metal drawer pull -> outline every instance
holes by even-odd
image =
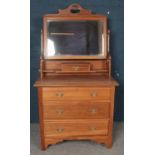
[[[92,97],[96,97],[97,95],[97,93],[96,92],[92,92],[91,95]]]
[[[64,95],[64,93],[60,92],[56,93],[56,96],[61,97],[65,96]]]
[[[64,128],[59,128],[55,130],[58,130],[56,131],[60,133],[64,131]]]
[[[57,109],[57,113],[60,115],[64,113],[64,109]]]
[[[90,130],[92,131],[96,131],[96,128],[95,127],[91,127]]]
[[[94,114],[98,111],[97,110],[96,108],[92,108],[91,111],[92,114]]]
[[[73,66],[72,68],[76,71],[80,70],[79,69],[79,66]]]

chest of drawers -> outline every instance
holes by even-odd
[[[117,84],[113,79],[109,79],[105,80],[100,78],[98,79],[89,81],[88,79],[71,79],[66,82],[62,81],[62,79],[53,78],[53,80],[40,80],[36,82],[35,86],[38,86],[39,104],[40,121],[41,137],[41,146],[43,150],[47,148],[49,144],[55,144],[64,140],[92,140],[98,143],[103,143],[108,147],[112,147],[112,131],[113,121],[114,101],[115,87]],[[91,82],[91,85],[88,83]]]

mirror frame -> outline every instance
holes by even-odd
[[[43,47],[42,54],[41,54],[44,58],[45,59],[106,59],[107,57],[107,16],[103,15],[96,14],[92,14],[90,10],[87,10],[83,8],[78,4],[73,4],[68,7],[68,8],[63,10],[59,10],[59,13],[57,14],[48,14],[43,17],[43,44],[42,42]],[[98,55],[98,56],[93,55],[83,56],[77,55],[73,56],[75,55],[68,56],[70,55],[50,56],[46,57],[47,35],[47,21],[50,21],[48,20],[53,21],[76,21],[87,20],[94,21],[92,20],[103,22],[104,26],[103,25],[104,41],[104,48],[102,51],[103,56]],[[73,12],[71,11],[74,10],[76,11],[76,9],[81,11],[77,13],[71,13]]]

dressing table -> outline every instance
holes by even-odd
[[[44,150],[51,144],[55,144],[67,140],[91,140],[101,144],[105,144],[108,148],[112,147],[112,136],[113,122],[114,104],[115,88],[119,84],[111,76],[111,67],[110,44],[110,32],[107,27],[107,16],[104,15],[94,14],[89,10],[84,9],[78,4],[72,4],[67,9],[59,10],[57,14],[48,14],[44,16],[43,23],[43,31],[41,31],[41,46],[40,69],[40,78],[36,81],[34,85],[38,90],[38,96],[41,142],[41,149]]]

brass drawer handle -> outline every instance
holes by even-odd
[[[73,66],[72,68],[76,71],[80,70],[79,69],[79,66]]]
[[[58,131],[56,132],[62,133],[64,130],[64,128],[60,128],[56,129]]]
[[[60,92],[56,93],[56,96],[59,97],[63,97],[64,95],[64,93],[63,92]]]
[[[96,128],[95,127],[91,127],[90,130],[92,131],[96,131]]]
[[[57,109],[57,113],[60,115],[64,113],[64,109]]]
[[[97,111],[97,109],[95,108],[93,108],[90,110],[92,114],[95,114]]]
[[[96,97],[97,96],[97,92],[92,92],[91,95],[92,97]]]

